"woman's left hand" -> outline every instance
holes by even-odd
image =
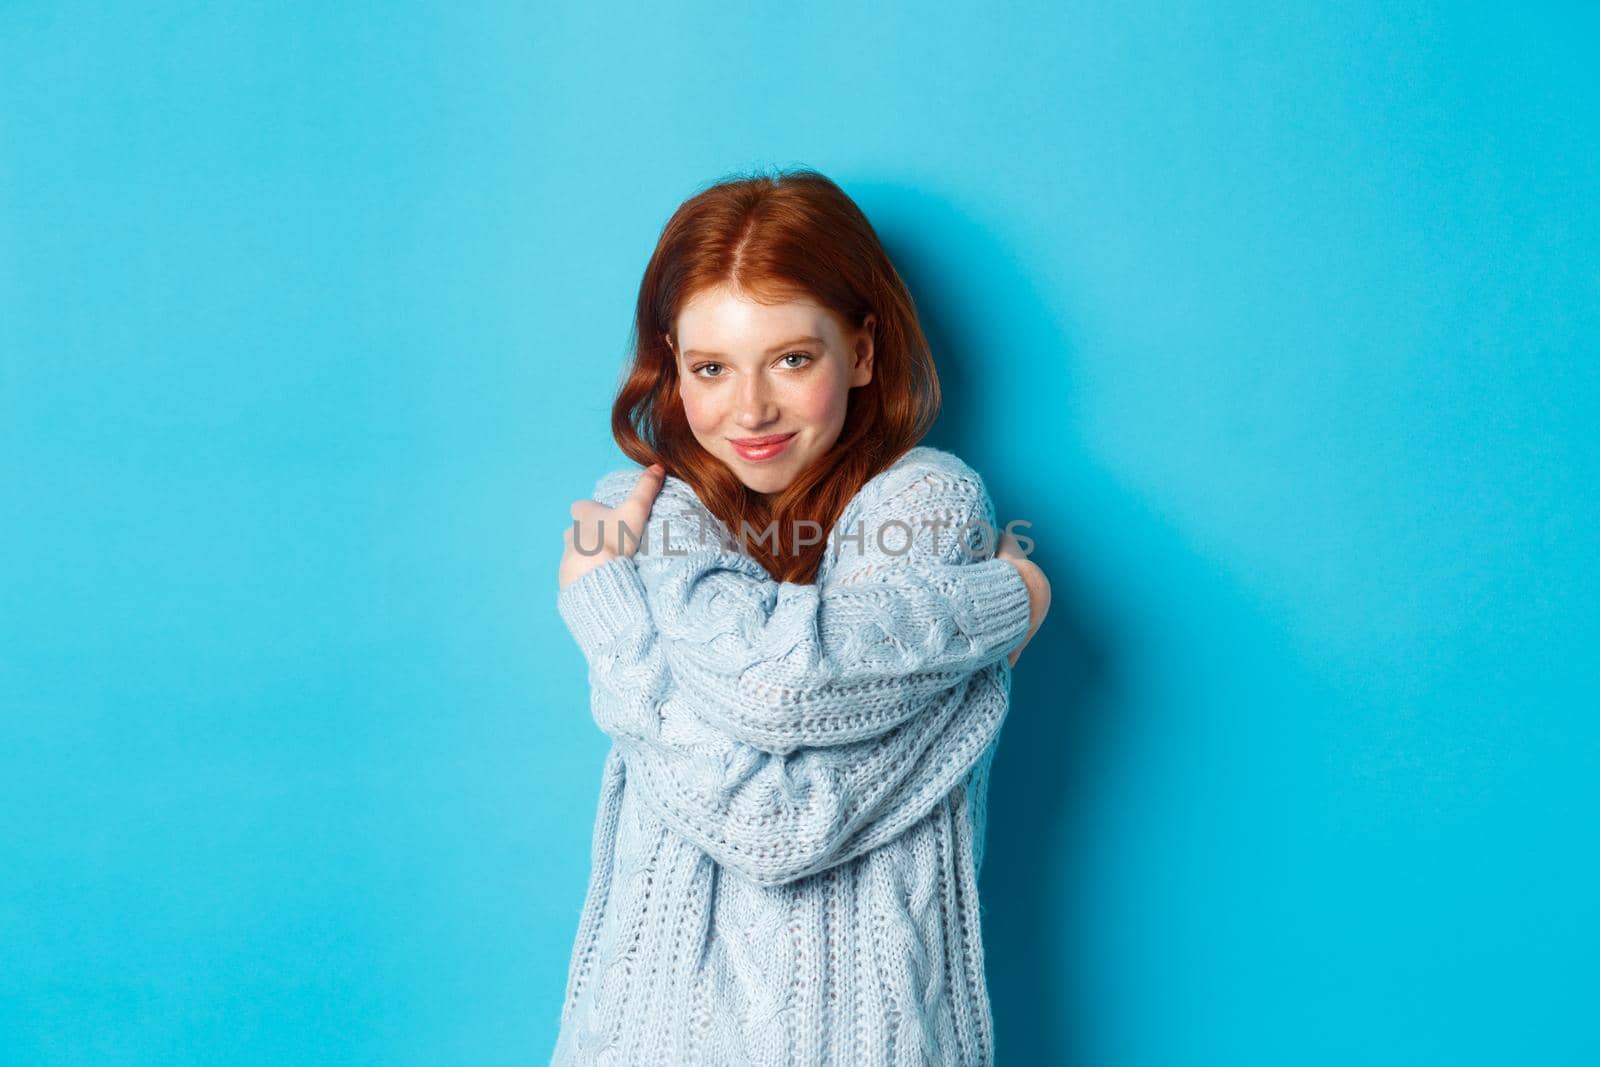
[[[1030,624],[1026,635],[1020,644],[1009,653],[1008,664],[1015,666],[1023,650],[1032,639],[1047,614],[1051,601],[1051,586],[1042,569],[1021,552],[1019,540],[1007,530],[1002,536],[995,558],[1005,559],[1017,568],[1030,595]]]
[[[655,499],[664,483],[664,467],[658,463],[644,470],[629,496],[614,509],[591,499],[578,500],[571,505],[570,513],[574,522],[564,530],[565,549],[558,576],[559,587],[564,588],[593,569],[620,556],[632,557],[636,553]],[[600,543],[600,549],[592,554],[583,554],[577,550],[574,539],[576,532],[578,542],[587,548]],[[630,531],[626,539],[620,535],[623,525]]]

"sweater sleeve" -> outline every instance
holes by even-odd
[[[778,885],[851,858],[903,832],[966,774],[998,731],[1008,703],[1010,675],[1002,657],[1027,632],[1029,595],[1015,568],[1001,560],[951,564],[906,552],[900,565],[877,560],[865,577],[810,586],[773,582],[753,561],[737,553],[702,548],[682,556],[612,559],[562,589],[558,607],[589,662],[596,723],[616,740],[633,781],[666,822],[715,858],[763,884]],[[690,744],[663,727],[669,697],[715,726],[713,744]],[[778,729],[786,717],[804,722],[763,747],[744,735]],[[711,618],[741,620],[712,634]],[[642,570],[658,571],[648,589]],[[812,731],[828,743],[807,743]]]
[[[678,685],[694,695],[697,714],[732,737],[776,754],[874,737],[907,720],[981,668],[1004,659],[1028,631],[1028,591],[1014,565],[987,557],[994,545],[973,545],[972,525],[994,526],[993,509],[981,477],[946,453],[933,453],[941,461],[909,463],[878,478],[842,516],[838,525],[855,536],[835,541],[835,564],[819,585],[776,582],[751,558],[721,545],[726,534],[683,483],[670,479],[655,503],[637,565],[664,655]],[[638,476],[624,473],[603,478],[596,497],[614,505],[627,495]],[[709,525],[716,535],[708,548],[704,536],[684,555],[670,555],[661,549]]]

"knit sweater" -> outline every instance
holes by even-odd
[[[949,452],[918,445],[861,488],[832,529],[815,584],[779,582],[728,542],[730,534],[679,478],[665,478],[636,556],[612,558],[561,589],[557,607],[587,661],[593,719],[613,742],[602,769],[590,875],[570,965],[553,1065],[760,1067],[764,1065],[985,1065],[994,1059],[977,894],[989,766],[1010,696],[1009,654],[1029,631],[1029,591],[1014,565],[993,557],[994,510],[980,475]],[[642,470],[608,473],[593,498],[613,508],[633,490]]]

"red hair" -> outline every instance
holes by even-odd
[[[911,297],[864,214],[838,186],[816,171],[802,169],[727,179],[710,185],[683,203],[666,224],[644,272],[636,304],[631,363],[612,408],[612,432],[623,454],[644,466],[660,461],[669,473],[684,480],[736,538],[747,523],[751,533],[742,546],[775,580],[813,583],[836,520],[864,484],[921,441],[937,417],[941,401],[938,376]],[[838,441],[771,501],[745,486],[725,463],[705,450],[691,433],[678,391],[675,324],[681,307],[703,290],[724,286],[769,304],[806,296],[839,317],[847,330],[862,328],[873,314],[874,369],[870,383],[850,389],[846,416]],[[820,543],[795,547],[797,520],[814,520],[824,535]]]

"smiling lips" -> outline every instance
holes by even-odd
[[[757,462],[772,458],[784,451],[797,432],[740,439],[729,439],[735,450],[746,460]]]

